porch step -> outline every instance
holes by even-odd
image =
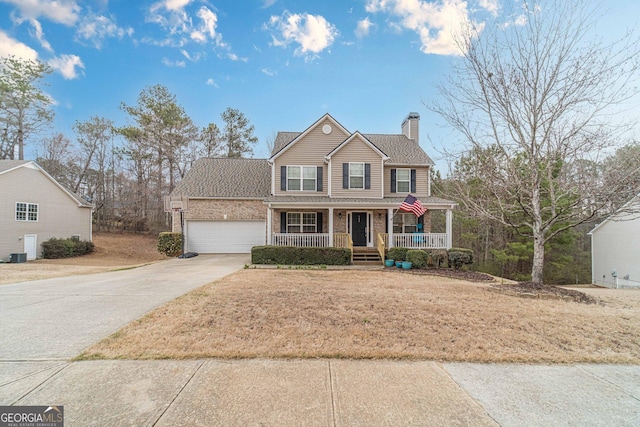
[[[382,260],[379,254],[375,248],[360,248],[354,247],[353,252],[353,265],[382,265]]]

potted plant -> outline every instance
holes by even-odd
[[[403,261],[402,264],[402,268],[405,269],[411,269],[412,267],[412,262],[407,261]]]
[[[388,267],[393,267],[395,262],[393,259],[386,259],[385,262],[385,266]]]
[[[403,261],[401,260],[397,260],[396,259],[395,264],[397,268],[402,268]]]

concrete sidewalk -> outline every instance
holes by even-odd
[[[447,364],[427,362],[328,360],[196,360],[177,361],[0,362],[0,404],[27,405],[65,405],[65,426],[428,426],[640,426],[640,367],[588,365],[566,366]]]

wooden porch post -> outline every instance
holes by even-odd
[[[333,247],[334,246],[333,239],[333,224],[334,208],[329,208],[328,232],[329,234],[329,247]]]
[[[452,210],[453,209],[449,208],[446,211],[446,227],[447,239],[446,246],[447,244],[447,249],[451,249],[452,247]]]

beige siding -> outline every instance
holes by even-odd
[[[425,197],[429,195],[429,166],[384,166],[384,192],[385,196],[398,196],[403,194],[401,193],[391,193],[391,169],[416,169],[416,191],[413,195]]]
[[[306,166],[323,166],[323,192],[296,191],[291,193],[297,195],[308,195],[315,196],[327,194],[327,185],[328,173],[326,165],[324,162],[325,156],[346,139],[349,135],[342,131],[327,118],[319,123],[306,135],[276,159],[275,164],[275,195],[289,194],[280,190],[281,166],[293,165]],[[325,135],[322,131],[322,127],[327,124],[332,127],[332,131],[329,135]]]
[[[231,221],[246,220],[266,220],[267,214],[267,207],[263,204],[261,200],[231,200],[209,199],[189,199],[189,211],[184,213],[184,220],[227,220]],[[180,232],[180,221],[179,214],[175,214],[173,219],[172,228],[174,232]]]
[[[15,170],[0,175],[0,188],[2,188],[2,197],[0,201],[0,258],[7,261],[11,253],[19,253],[24,252],[24,234],[37,234],[37,256],[41,258],[42,250],[41,244],[51,238],[68,238],[74,235],[80,235],[81,240],[91,240],[91,208],[79,208],[77,202],[68,195],[38,170],[27,167],[21,167]],[[15,221],[16,202],[24,202],[38,205],[38,222]]]
[[[331,159],[331,168],[332,182],[331,197],[337,198],[341,197],[354,198],[382,198],[382,177],[383,173],[381,156],[368,145],[360,139],[356,137],[334,154]],[[361,189],[343,189],[343,163],[348,163],[351,162],[361,162],[371,164],[371,184],[369,190]]]

